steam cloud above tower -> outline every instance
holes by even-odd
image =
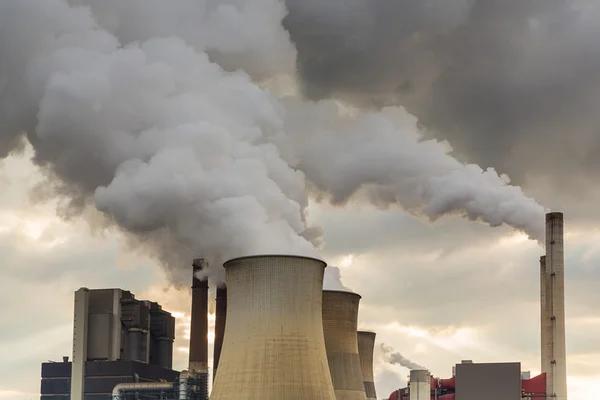
[[[600,3],[587,0],[527,0],[506,2],[502,0],[374,0],[326,1],[285,0],[291,10],[284,22],[298,48],[298,66],[305,94],[312,99],[337,97],[366,108],[379,108],[385,105],[400,104],[416,115],[431,135],[448,140],[462,156],[481,165],[491,165],[508,174],[519,184],[526,184],[545,194],[552,206],[563,206],[557,198],[581,200],[578,193],[597,180],[600,143],[597,133],[600,122],[597,110],[600,105],[600,51],[598,46]],[[576,207],[573,212],[586,213]],[[556,193],[555,187],[566,189]]]
[[[155,1],[111,1],[19,0],[0,3],[0,153],[3,157],[22,147],[24,137],[35,148],[34,161],[47,176],[46,195],[64,198],[61,212],[68,217],[78,216],[88,206],[93,205],[137,243],[141,243],[171,271],[188,266],[188,261],[200,253],[214,266],[231,257],[262,253],[285,253],[315,256],[321,230],[306,223],[309,198],[342,206],[351,199],[385,208],[396,206],[432,222],[446,214],[457,214],[495,226],[508,224],[536,239],[542,238],[544,209],[496,171],[462,163],[451,157],[448,143],[423,139],[415,118],[399,106],[372,113],[350,109],[330,99],[311,104],[296,97],[281,98],[254,83],[294,71],[295,50],[281,24],[286,9],[278,0],[244,1],[182,1],[171,4]],[[213,269],[213,278],[220,279],[221,268]]]

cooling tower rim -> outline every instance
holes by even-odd
[[[357,334],[362,334],[376,336],[376,332],[371,330],[366,330],[362,329],[357,331]]]
[[[323,268],[327,268],[327,263],[320,259],[312,257],[306,256],[295,255],[283,254],[260,254],[256,255],[243,256],[234,258],[228,260],[223,263],[223,267],[226,268],[232,263],[244,260],[249,260],[259,258],[276,258],[297,259],[301,259],[313,261],[322,264]]]
[[[550,213],[546,213],[546,220],[561,219],[563,219],[563,212],[548,212]]]
[[[323,290],[323,293],[327,292],[330,293],[340,293],[358,297],[358,299],[361,299],[363,297],[359,294],[351,291],[343,290]]]

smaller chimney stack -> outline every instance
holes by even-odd
[[[227,287],[218,287],[216,291],[215,323],[214,347],[213,360],[213,372],[212,377],[214,382],[217,372],[223,342],[223,338],[225,330],[225,326],[227,310]]]
[[[425,370],[410,370],[409,396],[410,400],[430,400],[431,396],[431,377],[429,371]]]
[[[188,385],[194,399],[203,400],[208,400],[208,279],[198,279],[197,274],[206,268],[207,264],[203,258],[193,260],[192,297],[191,322],[190,333],[189,370],[187,379]]]

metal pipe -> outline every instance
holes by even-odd
[[[148,383],[122,383],[118,384],[113,388],[112,395],[112,400],[121,400],[123,392],[130,391],[152,391],[168,389],[173,389],[174,385],[173,383],[165,382],[150,382]]]

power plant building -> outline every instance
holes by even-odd
[[[442,379],[430,376],[428,371],[414,370],[410,372],[409,386],[395,391],[389,396],[389,400],[517,400],[523,399],[534,400],[546,399],[545,389],[546,383],[545,373],[529,379],[521,375],[521,363],[474,363],[468,359],[452,368],[457,373],[450,378]]]
[[[50,362],[41,364],[41,400],[67,398],[73,400],[109,399],[117,384],[166,381],[175,382],[180,374],[172,369],[172,363],[175,319],[157,303],[136,299],[131,292],[119,289],[101,289],[93,290],[82,288],[75,292],[75,302],[72,363],[65,356],[62,362]]]

